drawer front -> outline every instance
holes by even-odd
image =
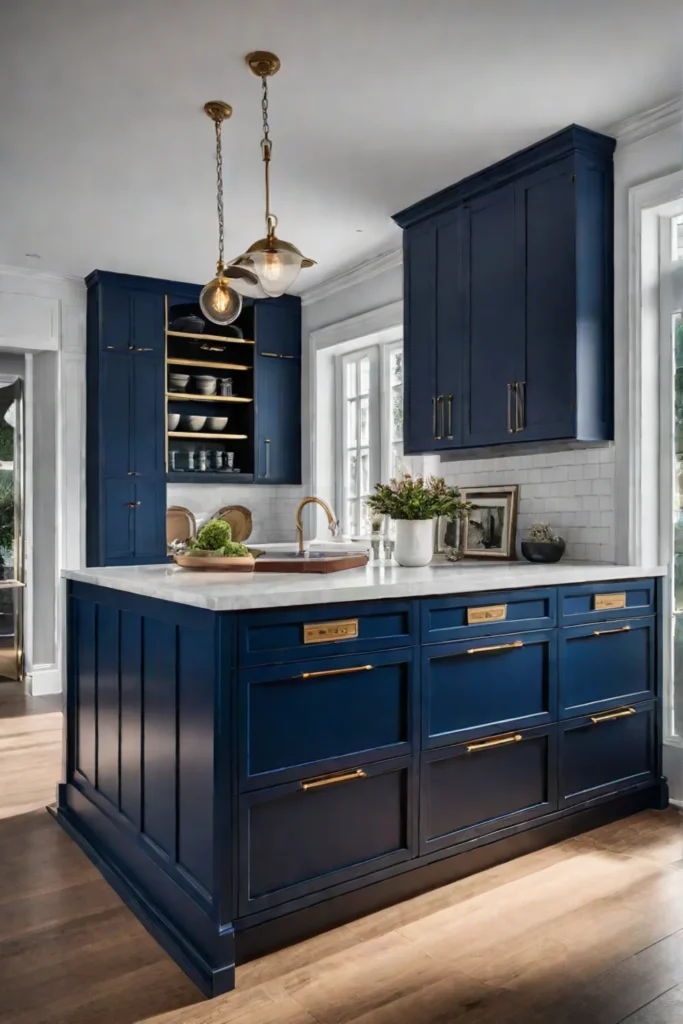
[[[507,730],[513,723],[517,728],[546,724],[556,719],[557,695],[556,631],[542,631],[425,647],[422,651],[423,712],[422,716],[423,748],[442,746],[487,733]]]
[[[423,644],[427,644],[530,630],[550,628],[556,626],[556,590],[552,588],[535,589],[423,600],[421,610],[421,636]]]
[[[281,904],[408,859],[415,854],[415,839],[412,833],[413,766],[411,757],[349,770],[345,773],[276,787],[243,796],[240,800],[240,916]]]
[[[655,779],[656,746],[655,737],[657,701],[652,701],[646,704],[620,707],[560,724],[560,808],[580,803]]]
[[[645,701],[655,696],[656,618],[650,617],[641,619],[621,620],[562,629],[559,636],[559,696],[560,718],[570,718],[622,704]]]
[[[557,727],[553,726],[520,732],[512,732],[424,754],[421,777],[420,854],[454,845],[557,810]]]
[[[560,625],[564,626],[613,620],[634,616],[647,616],[655,613],[655,587],[653,579],[642,580],[584,584],[560,587],[558,608]]]
[[[286,666],[245,670],[240,673],[240,785],[242,790],[257,788],[339,769],[364,761],[378,761],[410,753],[416,740],[417,652],[413,647],[389,652],[376,652],[369,656],[338,657]]]
[[[409,646],[417,643],[418,633],[415,602],[370,602],[361,604],[303,608],[286,611],[279,609],[241,615],[239,625],[239,659],[241,667],[285,663],[311,658],[322,658],[334,654],[350,654]]]

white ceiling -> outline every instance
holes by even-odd
[[[95,268],[195,281],[210,278],[216,256],[212,125],[200,111],[206,99],[224,99],[234,105],[233,119],[225,125],[227,256],[235,255],[263,233],[260,149],[260,82],[245,68],[244,54],[254,48],[275,50],[283,67],[272,83],[273,207],[280,220],[279,234],[319,263],[301,276],[300,291],[396,243],[401,235],[389,217],[393,212],[574,121],[598,130],[681,93],[682,0],[261,0],[1,0],[0,9],[0,262],[82,277]]]

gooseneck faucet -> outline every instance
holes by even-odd
[[[312,503],[317,504],[323,509],[327,516],[330,531],[333,537],[337,536],[339,527],[338,521],[333,511],[327,503],[317,497],[309,496],[303,499],[296,508],[295,518],[299,553],[304,553],[303,525],[302,518],[302,511],[306,505]]]

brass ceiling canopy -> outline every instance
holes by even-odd
[[[221,123],[232,116],[233,111],[231,106],[227,102],[214,100],[206,103],[203,108],[206,114],[216,123]]]
[[[260,78],[273,76],[281,68],[281,63],[278,57],[273,53],[266,51],[255,51],[248,54],[245,59],[253,74]]]

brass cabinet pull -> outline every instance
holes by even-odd
[[[137,350],[139,352],[146,352],[153,351],[153,347],[138,347]]]
[[[335,775],[323,776],[307,780],[301,783],[301,788],[305,791],[324,787],[330,785],[366,778],[366,774],[362,769],[358,768],[348,772],[340,773]]]
[[[451,393],[447,397],[448,404],[447,425],[446,436],[449,440],[453,438],[452,425],[452,417],[453,397]]]
[[[591,723],[596,724],[634,715],[637,713],[636,708],[628,707],[601,715],[591,716]]]
[[[507,745],[521,741],[523,737],[518,733],[483,741],[467,745],[467,751],[472,752]]]
[[[136,502],[129,502],[128,505],[129,508],[136,508],[140,506],[142,502],[138,501],[134,501]]]
[[[139,474],[135,471],[128,471],[127,475],[130,476],[138,476]]]
[[[433,409],[432,408],[433,416],[433,435],[435,440],[441,440],[442,438],[443,429],[438,432],[438,416],[440,404],[443,402],[443,395],[433,397],[432,401]],[[441,405],[441,427],[443,427],[443,408]]]
[[[264,439],[265,465],[264,478],[268,480],[270,473],[270,446],[271,442],[269,438]]]
[[[525,644],[521,641],[515,641],[510,643],[500,644],[484,647],[472,648],[467,650],[467,654],[485,653],[486,652],[517,648],[522,648]]]
[[[506,427],[508,433],[513,433],[514,429],[512,425],[512,418],[511,405],[513,390],[516,394],[516,385],[513,383],[507,383],[507,418]]]
[[[360,666],[342,668],[302,673],[300,677],[305,679],[316,678],[373,670],[373,666],[368,664]]]
[[[609,630],[597,630],[593,631],[593,635],[597,636],[615,634],[630,631],[630,625],[626,625],[617,629]]]
[[[274,358],[279,358],[279,357],[278,353],[270,352],[262,352],[261,355],[265,357]]]
[[[521,381],[515,383],[515,394],[516,398],[515,407],[515,432],[520,432],[524,430],[526,425],[525,391],[526,381]]]

